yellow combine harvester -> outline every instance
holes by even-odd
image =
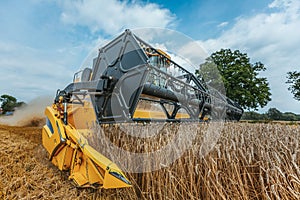
[[[108,124],[112,123],[160,121],[167,122],[190,121],[202,121],[206,118],[219,119],[222,115],[228,120],[239,120],[244,110],[240,106],[220,93],[208,90],[204,83],[178,64],[171,60],[170,56],[164,52],[154,48],[133,34],[129,29],[103,47],[99,49],[99,55],[92,61],[94,65],[75,74],[73,82],[63,90],[58,90],[53,105],[46,108],[45,114],[48,120],[43,128],[42,136],[43,144],[49,154],[49,159],[61,170],[68,170],[70,174],[69,179],[73,180],[79,187],[110,188],[130,187],[131,184],[119,167],[110,160],[94,149],[87,138],[93,134],[91,127],[96,124]]]

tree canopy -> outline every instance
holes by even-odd
[[[270,108],[267,112],[266,114],[268,118],[274,120],[278,120],[282,119],[282,114],[278,109],[274,108]]]
[[[10,111],[14,111],[15,108],[20,106],[24,104],[24,102],[17,102],[17,99],[14,97],[6,94],[2,94],[0,98],[1,106],[2,109],[4,114],[5,113]]]
[[[290,85],[288,89],[293,94],[295,99],[300,101],[300,72],[294,71],[292,72],[288,72],[287,75],[287,79],[286,83]]]
[[[223,84],[226,92],[226,96],[240,104],[244,108],[249,110],[252,109],[258,110],[258,107],[262,107],[266,106],[271,99],[271,95],[268,80],[264,77],[260,77],[259,72],[266,70],[265,66],[261,62],[257,62],[253,64],[250,63],[250,59],[246,53],[242,53],[238,50],[232,51],[229,49],[222,49],[214,53],[207,59],[205,63],[200,65],[200,69],[195,72],[201,77],[202,77],[206,84],[217,89],[220,89],[222,84]]]

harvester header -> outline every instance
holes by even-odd
[[[98,123],[108,123],[138,121],[160,120],[169,121],[192,120],[202,120],[207,116],[213,119],[218,119],[239,120],[243,112],[242,108],[236,103],[220,93],[216,91],[209,90],[207,86],[192,73],[188,71],[173,61],[169,55],[161,50],[156,49],[133,34],[130,30],[126,31],[103,47],[99,49],[98,57],[94,59],[92,68],[87,68],[82,71],[80,81],[72,83],[57,95],[57,97],[63,96],[66,102],[69,103],[73,94],[77,94],[83,91],[90,95]],[[157,111],[151,114],[151,110],[144,109],[148,104],[154,106]],[[213,106],[215,105],[224,105],[222,106]]]
[[[170,55],[163,51],[153,47],[135,35],[128,29],[123,33],[104,46],[99,49],[98,57],[94,58],[92,66],[86,68],[75,74],[72,82],[62,90],[58,90],[53,105],[46,108],[47,122],[43,129],[43,144],[49,154],[49,159],[61,170],[70,170],[70,178],[80,187],[111,188],[130,187],[131,183],[119,167],[92,147],[86,138],[92,134],[91,127],[95,124],[102,124],[159,121],[168,122],[217,120],[223,119],[228,120],[239,120],[244,110],[238,104],[216,90],[208,88],[203,81],[199,80],[196,76],[172,60]]]

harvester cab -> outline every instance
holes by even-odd
[[[129,29],[104,46],[99,49],[98,56],[93,59],[93,66],[84,69],[74,75],[73,81],[64,89],[57,92],[53,105],[46,108],[47,122],[43,129],[43,144],[48,152],[50,160],[61,170],[69,170],[71,179],[80,187],[97,187],[110,188],[128,187],[132,185],[117,165],[90,146],[85,136],[90,134],[89,128],[95,124],[105,124],[131,122],[139,122],[160,121],[167,122],[190,121],[202,121],[209,116],[215,119],[225,118],[229,120],[239,120],[244,110],[239,105],[222,94],[209,88],[193,74],[172,60],[170,56],[163,51],[153,47],[135,35]]]

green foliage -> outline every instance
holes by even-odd
[[[207,85],[212,87],[218,90],[219,91],[224,89],[224,83],[223,85],[224,79],[221,75],[216,64],[213,61],[211,57],[210,57],[208,58],[207,58],[205,63],[201,64],[199,70],[196,70],[195,74],[198,75],[198,78],[201,78],[203,82],[205,82]]]
[[[266,121],[274,120],[287,121],[300,121],[300,115],[294,114],[296,113],[288,112],[282,113],[282,112],[275,108],[270,108],[266,113],[262,113],[262,114],[255,112],[252,111],[248,112],[244,112],[244,113],[241,119],[244,120],[249,120]]]
[[[294,71],[292,72],[288,72],[287,75],[287,79],[289,79],[285,82],[291,85],[289,87],[288,90],[293,94],[295,99],[300,101],[300,72]]]
[[[270,96],[271,96],[269,85],[267,79],[263,77],[259,77],[259,72],[266,70],[265,66],[260,62],[255,63],[251,64],[247,54],[242,53],[238,50],[232,51],[229,49],[222,49],[214,53],[208,58],[204,64],[200,65],[200,69],[196,71],[196,74],[202,76],[207,85],[214,87],[218,89],[222,88],[221,85],[223,82],[226,92],[226,96],[240,104],[244,108],[249,110],[252,109],[258,109],[258,107],[264,107],[271,100]]]
[[[23,105],[24,104],[26,103],[22,102],[17,102],[17,99],[15,97],[5,94],[3,95],[1,95],[0,100],[1,104],[1,108],[2,108],[4,115],[7,112],[14,111],[15,108]]]
[[[241,120],[266,120],[267,118],[266,114],[261,114],[257,112],[251,111],[247,112],[244,112],[243,116],[242,116]]]
[[[300,115],[297,115],[293,113],[289,112],[284,112],[286,113],[282,113],[281,120],[286,121],[300,121]]]
[[[282,118],[282,114],[278,109],[274,108],[270,108],[267,112],[268,113],[266,113],[269,119],[276,120],[280,120]]]

